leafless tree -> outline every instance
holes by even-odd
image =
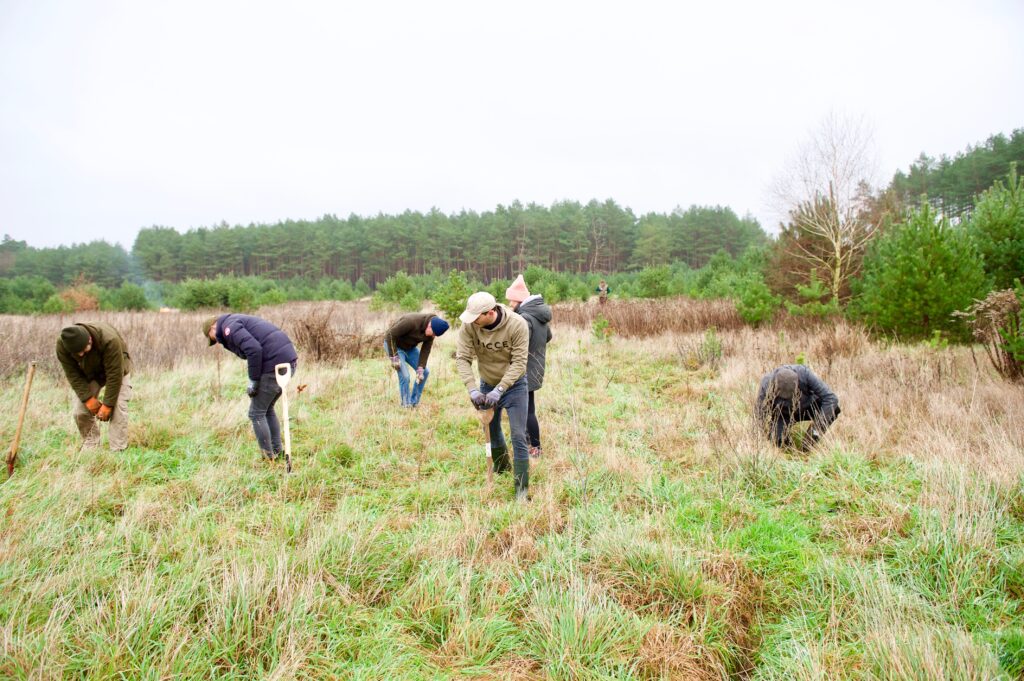
[[[794,234],[779,245],[789,250],[792,258],[806,265],[806,272],[817,270],[823,273],[833,296],[838,300],[846,282],[859,271],[865,247],[875,232],[876,227],[867,209],[876,167],[872,132],[865,121],[830,113],[800,147],[784,172],[774,183],[773,193],[779,209],[789,214]]]

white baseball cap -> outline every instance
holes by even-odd
[[[468,299],[465,311],[460,316],[460,320],[466,324],[470,324],[481,315],[493,309],[497,304],[496,300],[493,295],[485,291],[481,291],[471,295]]]

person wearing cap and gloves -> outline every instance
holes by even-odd
[[[283,330],[266,320],[253,316],[238,314],[227,314],[217,317],[210,317],[204,321],[202,328],[210,346],[220,343],[228,350],[247,361],[249,382],[246,392],[251,399],[248,415],[252,423],[256,439],[263,456],[273,461],[283,450],[280,425],[274,407],[282,393],[275,374],[275,367],[280,364],[289,363],[294,374],[297,363],[297,353],[291,341]]]
[[[108,434],[109,448],[114,451],[123,451],[128,445],[128,403],[132,396],[132,387],[129,378],[132,366],[126,344],[118,331],[105,322],[75,323],[63,329],[56,345],[56,354],[67,379],[79,401],[75,404],[74,419],[83,439],[83,449],[97,448],[100,443],[100,431],[96,420],[109,423]],[[101,399],[99,395],[101,389],[105,392]]]
[[[536,414],[535,392],[542,387],[546,365],[546,348],[553,336],[549,325],[552,318],[551,308],[544,301],[541,294],[531,295],[521,274],[505,292],[510,307],[526,320],[530,329],[527,371],[528,397],[527,430],[530,458],[539,458],[542,453],[539,423]]]
[[[526,374],[529,343],[529,328],[527,322],[508,307],[497,303],[492,294],[478,291],[469,297],[465,310],[459,317],[463,323],[458,332],[456,354],[456,367],[474,405],[479,409],[494,408],[494,417],[489,424],[494,470],[497,474],[509,470],[507,445],[501,427],[501,411],[507,411],[514,455],[512,465],[516,499],[522,501],[528,500],[529,474],[529,459],[526,429],[528,395]],[[475,358],[480,378],[478,384],[472,372],[472,363]]]
[[[839,401],[828,385],[805,365],[782,365],[765,375],[761,380],[756,400],[756,410],[758,418],[772,442],[779,447],[791,447],[791,427],[802,420],[812,422],[802,440],[802,449],[810,449],[818,442],[840,413]]]
[[[400,316],[385,333],[384,340],[385,351],[398,376],[400,400],[402,407],[413,408],[419,404],[426,381],[430,374],[427,364],[434,338],[442,335],[449,329],[449,324],[438,315],[412,313]],[[414,368],[416,373],[416,383],[410,393],[409,374],[406,365]]]

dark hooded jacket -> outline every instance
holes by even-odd
[[[553,337],[549,325],[552,319],[552,310],[544,301],[542,295],[535,295],[529,297],[519,305],[517,312],[527,321],[530,331],[529,350],[527,370],[528,390],[534,391],[542,388],[546,365],[546,345]]]
[[[791,419],[799,414],[815,413],[833,417],[840,413],[839,400],[827,384],[805,365],[782,365],[765,375],[761,380],[757,397],[757,409],[759,414],[766,418],[773,413],[780,414],[787,419]],[[798,376],[799,405],[793,405],[789,399],[775,398],[770,404],[768,393],[774,374],[781,369],[792,369]]]
[[[216,339],[228,350],[248,361],[248,375],[251,380],[258,381],[263,374],[273,373],[276,365],[284,363],[291,364],[294,370],[297,359],[297,353],[292,343],[284,331],[268,321],[257,317],[239,314],[226,314],[216,320]]]

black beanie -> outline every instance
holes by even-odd
[[[75,354],[82,352],[90,342],[90,334],[85,328],[79,325],[73,325],[64,328],[61,333],[61,343],[68,352]]]

